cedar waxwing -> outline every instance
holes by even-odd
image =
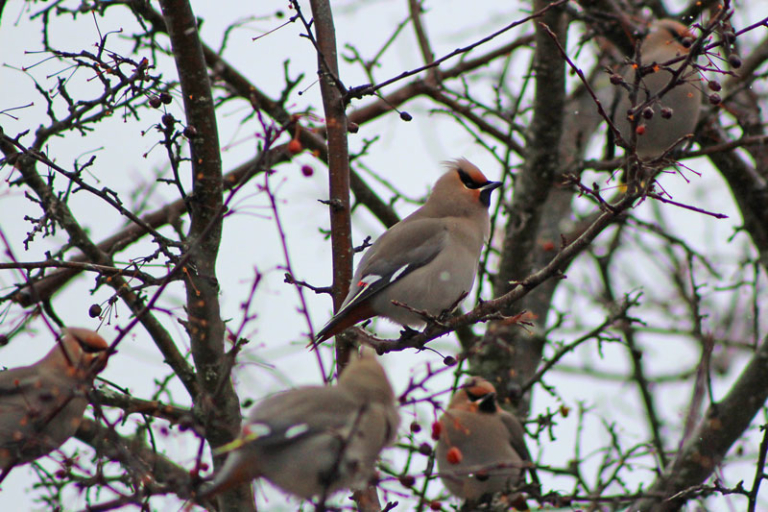
[[[268,397],[254,408],[245,422],[239,439],[220,448],[218,452],[231,452],[209,488],[203,490],[197,499],[205,499],[246,481],[263,477],[287,492],[306,499],[318,496],[323,497],[345,488],[362,489],[372,478],[379,452],[394,441],[400,419],[393,392],[385,372],[373,350],[367,347],[343,371],[336,386],[297,388]]]
[[[514,489],[524,483],[523,473],[526,468],[530,470],[533,481],[538,484],[538,478],[534,469],[530,465],[531,458],[524,440],[524,429],[514,416],[498,407],[494,386],[483,378],[474,376],[468,379],[453,396],[446,411],[440,419],[440,436],[435,449],[440,478],[451,494],[474,503],[485,496]],[[508,500],[515,501],[520,495],[511,495]]]
[[[403,220],[390,228],[367,250],[355,272],[349,292],[340,309],[317,335],[316,339],[319,343],[368,318],[382,316],[407,327],[421,327],[425,322],[421,316],[391,302],[394,300],[436,316],[456,305],[460,298],[472,289],[484,241],[489,237],[490,227],[488,210],[491,194],[502,183],[489,181],[475,165],[462,158],[447,163],[448,171],[439,178],[425,204]]]
[[[0,372],[0,467],[5,475],[12,466],[32,461],[56,449],[75,433],[80,424],[88,402],[86,394],[93,384],[94,377],[106,366],[108,345],[103,338],[91,330],[80,328],[68,328],[63,330],[63,336],[60,341],[43,359],[30,366],[15,368]]]
[[[693,132],[698,121],[701,101],[701,92],[697,85],[698,79],[696,70],[692,67],[687,67],[679,77],[680,82],[650,104],[648,108],[636,113],[637,123],[636,151],[640,160],[651,160],[659,157],[667,151],[684,136]],[[688,54],[690,45],[696,38],[684,25],[669,19],[664,19],[653,22],[640,48],[640,60],[643,67],[658,65],[653,71],[641,77],[639,84],[634,106],[641,105],[667,87],[673,75],[666,67],[676,71],[683,64],[682,60],[666,66],[669,61]],[[622,89],[620,100],[616,110],[616,125],[625,141],[630,144],[632,125],[626,112],[634,107],[630,102],[628,91]],[[625,82],[630,88],[634,87],[635,73],[634,69],[625,74]]]

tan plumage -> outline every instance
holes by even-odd
[[[636,148],[638,157],[642,160],[651,160],[659,157],[671,148],[682,137],[693,132],[698,121],[701,101],[701,93],[698,87],[698,75],[692,67],[687,67],[679,77],[684,82],[674,86],[660,97],[653,100],[649,106],[653,109],[652,119],[646,119],[640,111],[635,115],[638,119],[637,126],[643,126],[637,137]],[[652,98],[666,88],[673,75],[665,66],[675,71],[681,67],[683,59],[672,64],[666,64],[675,58],[688,55],[689,50],[682,42],[688,37],[691,43],[696,37],[683,25],[673,20],[665,19],[653,23],[641,46],[640,57],[641,63],[644,68],[655,63],[660,66],[656,71],[643,75],[640,80],[634,106],[639,105]],[[633,108],[629,93],[622,89],[620,100],[616,110],[616,124],[624,140],[629,144],[632,138],[632,123],[627,117],[627,111]],[[630,88],[634,86],[635,70],[633,69],[625,74],[625,82]],[[666,119],[661,115],[664,107],[671,109],[671,116]]]
[[[524,472],[531,459],[524,440],[524,430],[514,416],[498,407],[495,388],[491,383],[479,377],[470,377],[452,397],[448,409],[440,419],[441,433],[436,448],[436,454],[440,478],[448,490],[454,495],[470,502],[476,502],[485,496],[512,490],[524,483]],[[539,483],[534,469],[530,469],[533,481]],[[513,495],[508,498],[513,502],[517,496]]]
[[[355,272],[349,293],[338,312],[318,334],[316,340],[320,342],[367,318],[382,316],[404,326],[419,327],[425,323],[422,317],[402,307],[392,304],[393,300],[436,316],[455,305],[462,295],[471,291],[484,241],[488,238],[490,227],[488,211],[491,192],[501,184],[489,181],[478,168],[465,159],[448,162],[448,171],[438,179],[430,196],[423,206],[388,230],[368,249]]]
[[[230,452],[222,470],[215,476],[213,484],[199,495],[199,499],[206,499],[236,485],[262,476],[287,492],[305,499],[324,496],[342,489],[365,487],[371,480],[380,451],[394,440],[400,420],[393,393],[385,372],[373,350],[365,348],[357,359],[351,362],[343,372],[336,387],[303,387],[273,395],[257,405],[243,424],[241,438],[223,449]]]
[[[101,336],[90,330],[79,328],[69,328],[64,330],[62,338],[44,358],[30,366],[15,368],[0,372],[0,467],[4,474],[13,466],[34,460],[56,449],[76,432],[88,402],[86,394],[92,386],[94,377],[106,366],[108,345]]]

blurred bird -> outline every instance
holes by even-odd
[[[80,328],[66,328],[59,343],[42,359],[31,366],[15,368],[0,372],[0,467],[3,471],[3,479],[12,466],[32,461],[56,449],[75,433],[80,424],[88,402],[86,394],[93,384],[94,377],[106,367],[108,345],[103,338],[91,330]]]
[[[438,179],[429,198],[423,206],[385,232],[365,253],[354,275],[349,292],[340,309],[316,336],[317,344],[359,322],[375,316],[382,316],[407,327],[420,327],[426,322],[422,316],[392,302],[397,301],[410,307],[436,316],[457,305],[461,298],[472,289],[484,241],[489,237],[490,226],[488,210],[491,194],[502,183],[489,181],[475,165],[464,158],[447,162],[448,171]]]
[[[197,496],[197,500],[205,500],[232,487],[255,478],[263,477],[287,492],[302,498],[324,497],[336,491],[349,488],[362,489],[372,480],[379,452],[394,441],[400,420],[390,383],[373,350],[365,347],[357,359],[351,362],[342,373],[335,387],[303,387],[273,395],[257,405],[244,423],[240,439],[219,448],[217,452],[230,454],[211,485]]]
[[[680,74],[678,83],[657,98],[653,98],[667,87],[673,76],[673,72],[679,69],[685,59],[666,65],[672,59],[688,56],[690,45],[696,38],[685,26],[673,20],[665,19],[653,22],[640,48],[640,62],[643,68],[653,65],[653,70],[640,78],[634,107],[652,99],[648,107],[638,111],[631,120],[626,113],[633,108],[629,93],[622,89],[616,112],[616,125],[625,141],[629,144],[632,138],[632,120],[637,117],[636,132],[636,151],[640,160],[651,160],[659,157],[669,150],[683,137],[693,132],[698,121],[701,101],[701,92],[696,83],[698,79],[695,69],[688,67]],[[636,72],[633,68],[626,75],[624,81],[630,88],[634,87]]]
[[[530,464],[531,458],[524,440],[524,429],[514,416],[498,407],[495,387],[483,378],[474,376],[468,379],[453,396],[446,411],[440,419],[440,436],[435,449],[440,477],[446,487],[453,495],[470,502],[477,502],[496,493],[510,491],[524,483],[524,469],[529,469],[533,481],[538,484],[537,474]],[[514,494],[508,497],[510,502],[523,501],[520,495]]]

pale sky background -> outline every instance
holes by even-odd
[[[304,349],[306,324],[298,312],[295,289],[283,283],[282,251],[265,195],[256,192],[261,176],[248,184],[232,204],[235,213],[226,220],[218,267],[223,315],[237,325],[241,317],[240,304],[247,295],[256,268],[265,275],[252,306],[259,316],[235,372],[241,399],[262,396],[291,386],[321,383],[321,375],[314,357]],[[297,22],[254,42],[252,38],[281,24],[272,14],[280,8],[290,17],[286,2],[192,2],[196,13],[204,22],[201,33],[205,42],[217,49],[223,30],[236,19],[257,17],[231,33],[225,57],[267,94],[277,98],[283,86],[283,61],[289,58],[291,77],[303,72],[306,78],[291,96],[292,112],[321,104],[318,85],[310,86],[316,74],[316,54]],[[430,103],[418,99],[402,107],[415,117],[407,124],[392,114],[364,126],[350,138],[351,153],[361,149],[364,139],[381,136],[363,161],[413,198],[423,197],[441,172],[439,161],[464,156],[478,165],[491,180],[499,178],[501,170],[468,134],[442,116],[429,116]],[[177,197],[175,188],[152,184],[156,168],[164,166],[165,153],[151,127],[164,113],[142,111],[142,122],[124,124],[118,116],[96,125],[96,133],[84,138],[76,134],[50,141],[49,156],[66,168],[97,153],[92,179],[121,193],[127,203],[131,189],[156,187],[149,199],[150,211]],[[269,179],[283,201],[280,207],[296,278],[321,286],[331,283],[330,246],[317,227],[328,228],[327,208],[316,201],[328,197],[325,167],[304,153]],[[663,187],[677,200],[729,215],[729,219],[715,222],[690,211],[660,206],[674,233],[715,260],[733,263],[746,237],[727,242],[740,220],[724,184],[704,159],[686,162],[703,175],[686,174],[691,183],[671,174],[662,178]],[[0,90],[0,111],[34,102],[35,106],[11,112],[18,120],[0,115],[0,126],[11,136],[46,122],[44,103],[34,90],[30,77],[17,69],[45,61],[45,55],[25,52],[40,49],[41,35],[26,13],[44,8],[14,0],[5,7],[0,33]],[[646,439],[645,415],[634,384],[605,384],[588,376],[551,372],[545,382],[557,388],[565,405],[575,409],[581,402],[594,409],[586,422],[583,454],[607,443],[608,433],[599,421],[615,422],[629,444]],[[458,0],[427,2],[426,25],[437,57],[472,42],[527,14],[502,2],[479,5]],[[353,42],[364,57],[372,56],[407,14],[406,1],[334,2],[339,53],[349,55],[343,44]],[[124,340],[103,376],[149,399],[169,369],[140,327]],[[44,253],[66,239],[62,229],[51,239],[37,238],[26,252],[21,242],[30,227],[23,215],[39,216],[39,208],[24,198],[24,189],[7,185],[16,175],[8,166],[0,172],[0,226],[13,245],[15,257],[23,261],[44,260]],[[225,172],[254,156],[256,124],[238,125],[251,110],[234,101],[218,111]],[[103,287],[92,298],[93,275],[82,276],[52,301],[56,312],[70,325],[98,328],[99,322],[88,317],[88,305],[108,300],[112,290]],[[598,325],[606,316],[571,291],[593,287],[591,273],[577,264],[571,269],[556,298],[557,310],[569,312],[569,324]],[[698,361],[699,351],[689,340],[660,346],[644,335],[648,371],[665,374]],[[125,224],[114,211],[100,206],[99,201],[80,191],[68,203],[98,241]],[[572,456],[577,414],[558,420],[555,442],[543,435],[539,445],[529,440],[530,449],[544,464],[563,465]],[[52,338],[40,321],[38,335],[22,335],[0,350],[0,366],[14,367],[34,362],[52,347]],[[52,40],[58,48],[75,52],[93,49],[99,35],[92,15],[80,15],[75,22],[55,23]],[[35,478],[29,465],[15,469],[2,485],[0,506],[13,505],[18,510],[44,510],[31,486]],[[380,81],[422,64],[410,25],[375,70]],[[410,375],[423,375],[427,363],[441,365],[440,355],[408,351],[383,357],[397,392],[403,391]],[[605,343],[600,352],[592,341],[562,362],[568,366],[590,359],[596,368],[617,371],[629,365],[625,348]],[[632,260],[637,271],[627,277],[623,292],[657,281],[659,260],[635,251],[624,256]],[[160,440],[167,455],[190,468],[198,440],[174,429],[170,438]],[[682,418],[691,395],[690,385],[665,387],[665,398],[657,403],[665,418]],[[354,216],[355,242],[382,233],[383,227],[361,207]],[[306,293],[315,330],[322,326],[332,313],[330,298]],[[53,73],[69,74],[61,62],[47,61],[30,70],[44,88],[55,84]],[[108,18],[97,18],[101,33],[132,27],[132,17],[115,7]],[[751,482],[754,468],[749,463],[728,465],[724,485],[734,485],[741,479]],[[115,335],[114,326],[129,323],[129,310],[119,303],[111,322],[99,330],[109,342]],[[562,404],[536,387],[531,418]],[[510,88],[518,89],[529,57],[524,51],[513,59]],[[175,283],[163,304],[183,317],[183,292]],[[342,62],[342,78],[348,86],[366,82],[358,68]],[[716,397],[726,391],[746,361],[736,361],[730,374],[716,381]],[[182,348],[188,340],[180,324],[158,313]],[[544,489],[570,492],[569,480],[544,476]],[[429,345],[444,354],[456,353],[455,337],[449,336]],[[127,55],[131,42],[112,34],[108,48]],[[428,442],[432,408],[418,409],[424,428],[421,439]],[[4,295],[19,275],[0,271],[0,290]],[[529,30],[525,25],[480,50],[494,48]],[[63,452],[89,454],[89,449],[74,439],[63,446]],[[175,380],[170,387],[178,404],[188,405],[187,394]],[[744,500],[722,498],[718,510],[737,510]],[[448,388],[453,376],[448,371],[433,382],[433,390]],[[374,327],[379,334],[397,335],[396,327],[379,321]],[[567,342],[580,335],[565,328],[550,338]],[[266,510],[282,510],[283,498],[271,493]],[[125,259],[147,252],[143,242],[120,255]],[[19,310],[2,311],[2,324],[18,321]],[[583,474],[592,475],[601,455],[584,462]],[[94,88],[82,71],[69,83]],[[309,178],[300,177],[301,164],[313,165],[316,172]],[[182,118],[178,95],[166,110]],[[397,202],[398,213],[403,217],[416,206]],[[71,510],[82,508],[85,501],[71,493]],[[650,219],[651,207],[647,202],[634,212]],[[367,180],[385,199],[391,196],[384,187]],[[747,14],[737,13],[735,26],[746,26]],[[591,156],[600,157],[603,142],[596,140]],[[592,60],[586,49],[577,61],[584,66]],[[402,434],[413,417],[404,410]],[[176,71],[166,66],[162,72],[171,81]],[[331,363],[331,350],[324,350],[326,369]],[[582,198],[584,212],[593,210],[592,203]],[[44,467],[57,468],[55,461],[43,460]],[[574,50],[578,34],[574,31],[569,47]],[[712,325],[717,323],[718,311],[711,310]],[[656,290],[643,288],[647,301]],[[275,366],[271,370],[258,364],[264,360]],[[396,482],[384,487],[402,491]],[[753,431],[750,442],[760,442]]]

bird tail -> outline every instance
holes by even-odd
[[[370,318],[375,315],[368,301],[343,309],[328,321],[328,322],[316,335],[314,341],[308,345],[315,349],[324,341],[342,332],[348,328],[363,320]]]

